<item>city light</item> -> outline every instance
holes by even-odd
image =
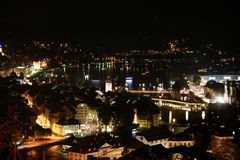
[[[4,4],[1,8],[2,12],[13,11],[20,14],[17,17],[13,14],[0,14],[3,24],[0,30],[0,135],[0,154],[2,159],[17,159],[18,154],[22,154],[25,159],[72,159],[76,160],[87,159],[161,159],[168,158],[176,160],[189,159],[238,159],[239,155],[240,107],[240,61],[239,33],[240,23],[235,21],[239,18],[235,13],[237,5],[210,2],[192,6],[181,1],[176,6],[170,2],[161,5],[146,1],[146,6],[131,6],[131,11],[141,16],[128,14],[119,16],[98,14],[107,7],[113,9],[100,0],[96,7],[84,8],[77,12],[82,3],[66,1],[63,3],[52,3],[50,7],[31,3]],[[11,27],[12,21],[17,26],[21,26],[24,30]],[[26,8],[32,8],[28,14]],[[161,12],[151,11],[155,8]],[[167,15],[171,9],[171,17]],[[185,17],[185,12],[191,13]],[[228,19],[227,23],[221,19]],[[123,10],[121,5],[119,12]]]
[[[187,122],[189,119],[189,112],[187,110],[185,113],[185,118]]]
[[[50,122],[47,117],[43,114],[39,115],[37,117],[36,123],[38,124],[44,128],[50,128],[51,126],[50,127]]]
[[[0,53],[2,53],[2,47],[0,45]],[[2,56],[4,56],[3,54]]]
[[[205,111],[202,111],[201,116],[204,121],[206,114],[205,116]]]
[[[23,66],[17,66],[18,69],[25,69],[25,67]]]
[[[216,101],[219,103],[224,103],[224,97],[220,96],[218,97],[216,97]]]

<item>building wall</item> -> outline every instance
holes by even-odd
[[[207,83],[207,81],[212,80],[214,80],[220,83],[224,82],[222,81],[231,80],[240,80],[240,75],[207,75],[205,76],[199,76],[201,77],[201,81],[204,83]]]
[[[162,139],[151,141],[148,142],[148,145],[152,146],[162,144],[162,145],[168,141],[168,138],[164,139]]]
[[[79,133],[80,131],[80,126],[78,125],[65,125],[55,124],[53,130],[52,130],[55,134],[63,136],[69,133]]]
[[[77,114],[76,112],[75,119],[79,120],[81,124],[84,124],[90,121],[98,120],[97,111],[94,109],[90,108],[87,104],[83,103],[81,103],[77,106],[76,110]]]
[[[153,114],[152,117],[152,125],[155,127],[159,126],[160,120],[160,113],[158,114]]]
[[[224,97],[226,101],[226,103],[233,104],[233,103],[237,103],[239,96],[238,98],[238,94],[240,91],[240,81],[225,81],[224,84]]]
[[[115,122],[113,118],[111,116],[111,119],[108,124],[106,129],[106,126],[101,122],[103,121],[99,121],[99,127],[102,132],[112,132],[114,129],[115,126],[116,128],[115,123]]]
[[[151,141],[147,141],[144,136],[136,136],[136,139],[147,145],[152,146],[161,144],[166,148],[171,148],[179,146],[191,147],[194,146],[195,142],[194,140],[189,140],[183,141],[185,140],[179,141],[168,140],[170,139],[168,138],[155,140]]]
[[[82,124],[85,124],[87,122],[88,112],[88,106],[84,103],[82,103],[78,105],[76,109],[76,113],[77,112],[75,116],[75,119],[80,120],[78,121]]]
[[[149,143],[144,136],[137,135],[135,138],[141,142],[147,145],[149,144]]]
[[[179,146],[191,147],[194,146],[194,140],[186,141],[169,141],[171,140],[163,142],[162,141],[162,145],[166,148],[171,148]]]
[[[33,106],[34,101],[34,97],[29,95],[29,94],[25,92],[26,93],[20,95],[28,101],[28,106],[32,108]]]
[[[98,157],[105,157],[110,159],[111,160],[120,158],[122,156],[123,148],[124,147],[120,147],[116,148],[108,148],[100,149],[94,152],[94,151],[89,153],[83,154],[85,153],[69,152],[68,153],[68,160],[87,160],[88,155],[89,156]]]
[[[87,135],[96,132],[98,132],[99,128],[99,122],[98,117],[97,110],[88,106],[88,105],[84,103],[79,103],[76,109],[75,119],[79,121],[80,123],[80,128],[82,132],[82,134]]]
[[[133,123],[135,124],[139,124],[139,127],[142,128],[150,128],[152,126],[157,127],[159,125],[160,119],[160,113],[156,114],[148,115],[138,114],[138,112],[136,108],[134,110],[134,118]]]
[[[68,160],[87,160],[87,154],[74,152],[68,152]]]
[[[138,125],[139,123],[139,127],[142,128],[150,128],[150,121],[146,119],[138,119],[137,122]]]

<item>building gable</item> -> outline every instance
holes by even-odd
[[[98,149],[111,148],[112,148],[112,145],[108,144],[109,143],[105,143]]]

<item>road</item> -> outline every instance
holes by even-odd
[[[41,139],[43,140],[39,140],[27,142],[25,144],[18,146],[18,150],[27,149],[29,149],[41,146],[48,145],[54,143],[60,142],[66,139],[64,138],[66,137],[60,137],[50,136],[52,137],[46,137]]]

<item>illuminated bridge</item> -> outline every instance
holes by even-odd
[[[168,109],[168,116],[167,120],[170,121],[167,123],[172,124],[177,123],[181,118],[180,119],[179,114],[183,116],[186,121],[187,121],[190,119],[205,119],[205,112],[207,105],[205,102],[201,101],[200,102],[192,100],[190,101],[176,100],[170,99],[156,98],[152,98],[152,99],[156,105],[157,105],[161,108],[162,107],[164,107]]]
[[[162,106],[167,107],[171,107],[169,108],[175,109],[189,111],[200,111],[206,109],[207,103],[202,100],[201,98],[197,97],[191,97],[191,101],[188,97],[188,95],[184,94],[181,95],[181,100],[170,99],[164,98],[151,98],[154,102],[154,103],[160,107]],[[173,91],[169,90],[128,90],[128,92],[132,93],[149,94],[173,94]]]
[[[189,111],[198,111],[205,110],[207,106],[207,104],[206,103],[201,101],[202,102],[197,101],[193,102],[194,101],[188,101],[176,100],[160,98],[152,98],[152,99],[156,105],[158,105],[160,107],[164,106],[167,107],[174,109]]]
[[[173,91],[167,90],[128,90],[128,92],[133,93],[148,94],[162,94],[173,93]]]

